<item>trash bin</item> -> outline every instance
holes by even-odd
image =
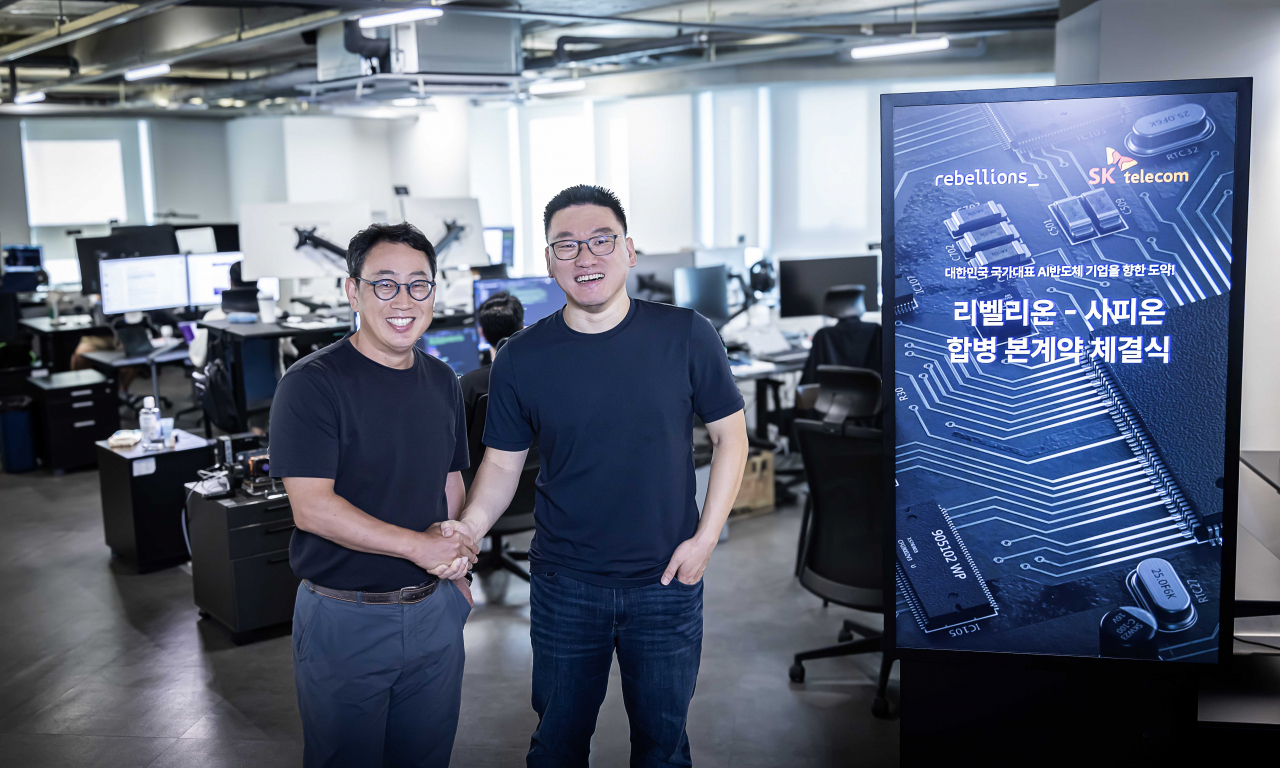
[[[36,468],[31,428],[31,412],[32,398],[27,396],[7,396],[0,399],[0,468],[7,473],[18,473],[30,471]]]

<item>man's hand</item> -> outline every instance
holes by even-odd
[[[668,585],[674,577],[686,585],[694,585],[701,579],[717,541],[705,541],[696,536],[681,543],[675,551],[661,579],[662,585]]]
[[[474,607],[474,602],[468,581],[463,576],[452,580],[455,585],[466,599],[471,607]]]
[[[417,535],[417,539],[410,552],[410,560],[428,572],[435,572],[444,567],[450,566],[460,559],[464,559],[470,563],[476,562],[479,548],[466,529],[454,529],[447,536],[443,531],[442,523],[436,523],[423,532]]]
[[[456,581],[464,576],[476,559],[472,557],[460,557],[449,563],[428,571],[442,580],[451,580]],[[469,536],[472,541],[479,541],[481,537],[476,535],[474,528],[465,521],[453,520],[447,520],[440,523],[442,535],[447,538],[455,535]]]

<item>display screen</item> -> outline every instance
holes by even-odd
[[[221,300],[221,293],[231,287],[230,274],[230,266],[242,260],[242,254],[238,252],[217,253],[192,254],[186,255],[189,290],[189,303],[193,306],[203,306],[219,304]],[[279,278],[259,278],[256,282],[259,293],[265,293],[273,299],[279,299]]]
[[[466,327],[428,331],[420,337],[417,346],[425,352],[449,364],[455,374],[459,376],[479,368],[478,334],[475,327]]]
[[[477,314],[481,304],[492,295],[501,291],[507,291],[520,301],[524,310],[524,324],[528,326],[554,313],[565,305],[565,294],[552,277],[528,277],[521,278],[475,280],[473,286],[474,304]],[[481,337],[479,349],[485,350],[490,347]]]
[[[186,258],[180,255],[111,259],[99,262],[103,314],[109,315],[135,311],[182,307],[188,304]]]
[[[1228,359],[1232,282],[1233,200],[1247,191],[1236,187],[1237,95],[1230,92],[891,107],[893,274],[896,630],[899,647],[1216,663],[1222,599],[1224,508],[1228,423]]]

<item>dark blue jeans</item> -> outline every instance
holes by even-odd
[[[346,602],[315,594],[303,583],[297,592],[293,628],[294,672],[304,732],[304,767],[309,768],[396,767],[443,768],[448,765],[458,723],[464,656],[462,630],[470,608],[464,595],[450,582],[444,582],[428,599],[409,605],[373,605]]]
[[[623,695],[631,730],[631,768],[692,765],[685,727],[699,667],[703,629],[703,583],[690,586],[677,581],[624,590],[599,587],[556,574],[534,574],[531,585],[531,635],[534,658],[532,704],[540,718],[527,759],[528,767],[586,768],[599,709],[605,697],[613,655],[618,655]]]

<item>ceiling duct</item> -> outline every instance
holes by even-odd
[[[740,33],[718,33],[698,32],[691,34],[683,34],[662,38],[648,38],[627,41],[615,38],[562,36],[557,39],[555,51],[552,55],[525,59],[525,69],[538,70],[562,67],[574,64],[585,64],[596,65],[621,63],[630,60],[703,50],[712,44],[731,45],[753,36]],[[600,47],[584,50],[568,50],[569,45],[597,45]]]

